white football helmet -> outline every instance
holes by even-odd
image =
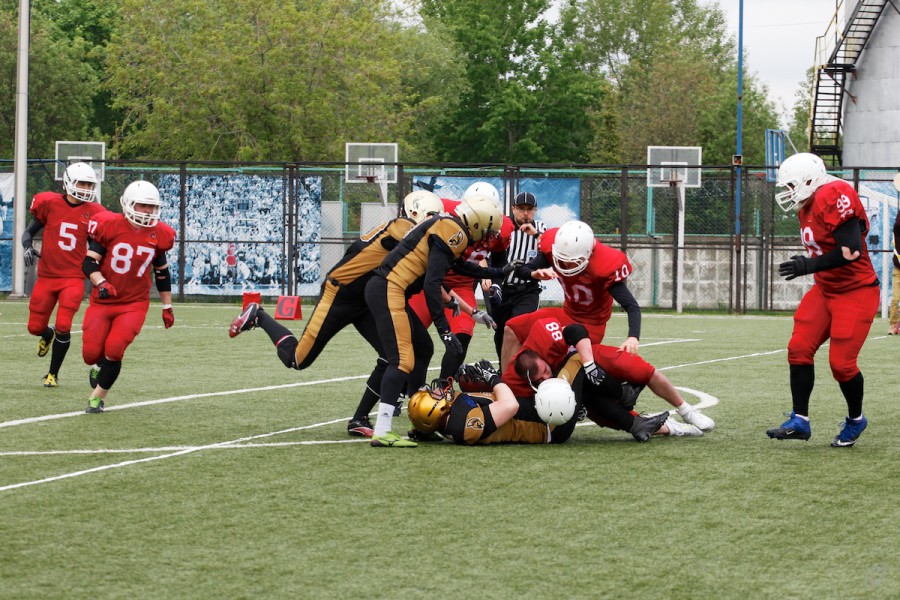
[[[822,185],[830,180],[823,161],[820,157],[810,153],[798,153],[789,157],[779,166],[776,186],[786,188],[784,192],[776,193],[775,200],[784,211],[798,210],[807,199]]]
[[[481,242],[493,234],[499,233],[502,223],[503,216],[498,204],[487,196],[476,194],[462,201],[455,209],[456,214],[462,221],[469,233],[473,243]]]
[[[63,176],[63,185],[66,194],[72,198],[81,202],[92,202],[97,200],[96,193],[98,179],[95,171],[89,164],[82,162],[76,162],[67,166]],[[79,188],[76,184],[80,182],[92,184],[90,188]]]
[[[417,224],[436,214],[440,213],[443,209],[443,203],[437,195],[429,191],[420,189],[412,192],[404,198],[404,210],[407,216]]]
[[[156,186],[146,181],[141,180],[133,182],[127,186],[120,200],[124,215],[132,224],[142,227],[153,227],[159,222],[162,203],[159,192]],[[139,211],[134,207],[138,204],[150,205],[156,207],[149,213]]]
[[[492,184],[482,181],[478,181],[469,186],[464,193],[463,200],[479,195],[487,196],[489,198],[499,205],[500,203],[500,196],[498,191]]]
[[[560,378],[549,378],[540,383],[535,394],[535,407],[539,417],[547,424],[560,425],[567,422],[573,417],[576,406],[575,394],[568,382]]]
[[[579,221],[569,221],[558,229],[552,248],[552,256],[555,269],[564,276],[572,276],[578,274],[587,267],[594,245],[594,238],[592,230],[586,223]]]

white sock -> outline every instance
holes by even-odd
[[[395,408],[394,406],[383,402],[379,402],[377,410],[377,414],[373,437],[380,437],[391,431],[393,415]]]
[[[685,401],[679,406],[675,409],[678,414],[683,417],[684,415],[688,413],[692,410],[692,406]]]

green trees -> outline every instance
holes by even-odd
[[[706,164],[727,164],[735,150],[736,64],[734,40],[728,36],[722,11],[697,0],[566,0],[555,19],[551,0],[524,0],[514,3],[497,0],[319,0],[315,2],[260,0],[33,0],[32,21],[29,156],[51,156],[55,139],[104,139],[111,158],[277,161],[294,160],[340,161],[345,141],[399,142],[402,160],[516,163],[644,163],[647,145],[702,145]],[[0,77],[8,91],[0,96],[0,156],[12,156],[14,120],[17,1],[0,0]],[[745,163],[763,161],[763,130],[778,123],[774,106],[748,69],[743,100]]]

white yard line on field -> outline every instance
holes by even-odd
[[[199,450],[232,447],[236,445],[255,440],[346,421],[346,417],[330,421],[244,437],[226,441],[198,446],[186,447],[175,451],[161,450],[167,453],[151,457],[125,461],[36,480],[0,486],[0,492],[71,478],[93,473],[190,454]],[[356,376],[262,387],[187,395],[110,407],[108,411],[192,399],[232,395],[297,387],[367,378],[368,375]],[[668,370],[728,361],[759,357],[785,352],[782,348],[774,351],[755,353],[663,367],[659,370]],[[15,420],[0,423],[0,428],[85,414],[77,412]],[[718,399],[705,393],[687,388],[677,388],[702,399],[695,407],[701,408],[717,403]],[[340,443],[351,443],[357,440],[344,440]]]

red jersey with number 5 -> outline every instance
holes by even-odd
[[[61,193],[43,192],[34,196],[29,211],[43,226],[41,251],[41,258],[38,263],[38,278],[73,278],[84,279],[82,266],[87,250],[88,224],[94,214],[107,211],[99,203],[86,202],[75,205],[69,204]]]
[[[613,284],[625,280],[632,271],[632,267],[625,253],[605,245],[595,239],[588,266],[578,274],[571,276],[564,276],[560,274],[558,279],[562,286],[565,296],[563,308],[576,322],[593,325],[602,325],[607,323],[611,314],[613,299],[608,290]],[[541,237],[538,249],[553,265],[552,248],[559,228],[548,229]]]
[[[106,251],[100,263],[100,272],[116,289],[117,297],[101,300],[96,286],[91,292],[91,302],[102,304],[121,304],[148,300],[153,276],[153,258],[173,248],[176,232],[167,224],[160,222],[152,227],[141,227],[132,225],[122,214],[109,213],[91,221],[89,228],[90,237],[105,247]]]
[[[858,219],[865,223],[865,231],[861,231],[861,251],[858,259],[846,265],[814,273],[815,282],[825,291],[831,293],[838,293],[874,284],[877,279],[869,254],[865,237],[869,227],[869,222],[864,208],[856,192],[846,181],[838,179],[819,187],[811,198],[804,203],[798,212],[802,242],[807,251],[807,256],[812,257],[820,256],[833,250],[837,245],[832,233],[836,228],[850,219]]]

